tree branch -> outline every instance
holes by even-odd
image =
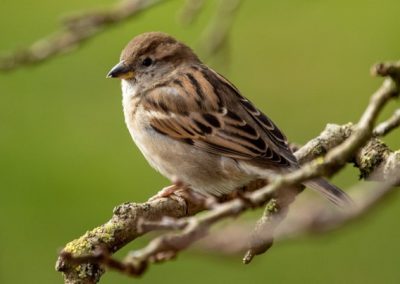
[[[125,203],[115,208],[111,219],[104,224],[88,232],[79,238],[67,244],[63,251],[75,255],[86,255],[91,254],[100,248],[108,253],[113,253],[128,243],[145,233],[140,223],[144,220],[152,221],[157,220],[164,216],[179,218],[192,215],[204,209],[204,204],[194,202],[186,203],[184,199],[174,198],[164,198],[153,201],[140,204],[136,203]],[[70,262],[64,256],[57,260],[56,270],[64,273],[65,278],[65,283],[97,283],[104,271],[99,265],[88,263],[83,263],[77,266]]]
[[[397,152],[391,152],[382,142],[373,137],[373,128],[377,117],[386,103],[393,98],[398,96],[399,90],[399,63],[387,64],[375,66],[376,74],[387,76],[383,84],[372,97],[368,106],[358,123],[354,126],[350,124],[341,126],[331,125],[318,137],[312,140],[296,152],[296,157],[302,162],[307,162],[302,168],[294,172],[278,176],[270,181],[269,185],[224,203],[216,204],[210,209],[199,216],[186,218],[206,208],[204,201],[194,205],[192,200],[164,198],[149,203],[137,204],[130,203],[118,208],[109,222],[87,233],[83,236],[67,245],[61,254],[56,266],[57,270],[63,272],[66,283],[96,283],[103,272],[102,265],[136,276],[141,275],[151,262],[167,260],[173,257],[179,252],[206,235],[211,226],[221,220],[239,215],[243,212],[270,202],[267,208],[273,209],[275,205],[271,206],[272,199],[283,200],[285,189],[295,187],[306,180],[320,176],[330,176],[336,173],[349,161],[356,161],[356,166],[360,168],[363,177],[374,178],[385,177],[399,171],[400,163]],[[145,247],[128,255],[122,263],[111,259],[111,254],[149,229],[169,229],[173,230],[182,229],[178,232],[164,234],[154,239]],[[148,226],[146,230],[140,229],[138,225],[140,217],[147,221],[153,221],[160,220],[161,224]],[[369,155],[381,157],[373,163],[367,163]],[[269,228],[273,231],[283,217],[277,215],[278,219]],[[286,210],[294,197],[282,205]],[[366,150],[371,147],[375,149],[378,144],[381,150],[377,151]],[[165,215],[181,220],[166,219],[161,220]],[[380,175],[375,175],[375,170],[380,168],[387,169],[379,171]],[[319,157],[326,152],[326,157]],[[268,241],[272,241],[272,237],[268,237]],[[384,185],[391,188],[392,184]]]
[[[296,195],[301,191],[293,190],[292,186],[306,180],[320,176],[331,176],[340,170],[354,155],[373,135],[373,128],[376,120],[384,105],[392,98],[398,96],[399,90],[399,79],[396,68],[392,68],[392,65],[378,64],[373,67],[373,75],[389,76],[371,98],[370,102],[356,126],[353,127],[352,134],[340,145],[332,149],[323,160],[316,159],[308,163],[301,169],[287,176],[293,175],[292,181],[285,185],[290,189],[284,191],[280,190],[277,194],[277,200],[284,200],[282,204],[272,211],[266,210],[263,217],[258,222],[248,249],[242,261],[246,264],[250,263],[254,256],[266,252],[272,245],[272,237],[274,230],[280,223],[286,215],[289,207],[294,200]],[[366,177],[369,173],[361,172],[361,177]],[[265,237],[265,231],[269,231],[270,237]],[[399,67],[396,62],[393,66]]]
[[[400,184],[400,176],[397,174],[396,178],[386,182],[373,184],[370,188],[366,188],[365,184],[355,186],[348,191],[353,200],[355,205],[352,210],[343,211],[330,206],[326,206],[326,202],[316,202],[315,200],[303,202],[300,206],[296,206],[296,212],[288,216],[276,230],[274,237],[275,240],[295,239],[305,234],[320,234],[329,232],[344,227],[352,222],[372,213],[383,201],[389,199],[387,198],[398,191],[393,190],[393,184]],[[253,225],[248,222],[236,222],[228,226],[217,231],[203,239],[196,245],[196,249],[219,254],[230,255],[235,255],[248,249],[248,243],[252,241],[253,236],[249,233]],[[270,242],[270,233],[267,227],[266,231],[259,231],[259,237],[265,238],[264,243]],[[397,165],[400,166],[400,153],[397,153]],[[257,239],[258,243],[263,241]],[[233,236],[228,238],[225,236]]]

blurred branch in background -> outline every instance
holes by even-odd
[[[196,241],[205,237],[213,225],[227,218],[235,217],[246,211],[259,207],[266,206],[263,217],[259,220],[256,230],[251,234],[248,229],[246,236],[240,239],[236,236],[231,238],[225,234],[225,240],[232,246],[248,250],[243,261],[248,264],[255,255],[265,252],[271,245],[276,236],[294,236],[304,232],[325,232],[342,225],[361,216],[391,192],[394,186],[400,184],[400,151],[392,151],[376,137],[386,135],[397,126],[392,117],[375,128],[376,119],[386,104],[391,100],[399,96],[400,80],[400,62],[374,65],[373,74],[386,77],[381,87],[375,92],[362,116],[357,124],[329,125],[317,138],[313,139],[296,152],[296,156],[303,165],[299,170],[274,177],[266,187],[263,183],[251,185],[248,191],[228,201],[219,203],[205,199],[192,198],[184,193],[178,196],[160,199],[142,204],[128,203],[117,207],[111,220],[70,243],[63,249],[57,262],[56,269],[64,274],[65,283],[97,283],[104,272],[104,266],[132,276],[141,276],[151,263],[169,260]],[[369,196],[359,190],[349,192],[355,203],[341,211],[323,206],[318,207],[315,203],[306,204],[294,220],[285,222],[280,231],[276,231],[278,225],[285,219],[288,209],[295,197],[301,190],[296,191],[291,189],[305,181],[320,176],[331,176],[339,171],[350,161],[360,170],[360,176],[365,179],[381,181],[375,185]],[[145,247],[131,253],[122,261],[114,260],[111,255],[126,244],[150,230],[171,230],[175,232],[163,234],[154,239]],[[203,210],[207,211],[197,216],[189,217]]]
[[[186,0],[181,12],[180,11],[179,18],[183,25],[189,25],[193,23],[197,18],[199,14],[205,3],[205,0]]]
[[[109,10],[101,11],[78,12],[77,15],[67,17],[63,20],[60,30],[51,35],[38,40],[30,46],[0,57],[0,71],[10,71],[23,66],[38,64],[54,57],[54,56],[71,52],[82,46],[85,42],[111,27],[122,23],[143,12],[148,10],[158,4],[166,2],[168,0],[122,0]],[[200,47],[207,58],[216,53],[226,45],[229,33],[235,14],[239,6],[240,0],[221,0],[213,20],[210,20],[210,24],[205,29],[204,33],[200,39]],[[190,0],[185,4],[180,18],[184,24],[188,24],[192,22],[202,10],[204,2],[203,0]]]
[[[64,20],[61,29],[57,32],[47,37],[40,39],[29,47],[15,52],[9,55],[0,58],[0,71],[8,71],[26,65],[31,65],[43,62],[57,55],[70,52],[79,47],[85,42],[111,26],[122,22],[163,1],[159,0],[125,0],[119,2],[116,6],[111,8],[107,11],[95,11],[79,13],[79,15],[68,17]]]
[[[217,9],[214,19],[210,21],[209,25],[205,28],[203,33],[200,38],[200,49],[203,55],[205,60],[207,60],[214,55],[219,56],[224,64],[219,65],[226,65],[227,62],[229,62],[228,41],[229,37],[229,32],[231,28],[236,14],[240,6],[241,0],[221,0]]]

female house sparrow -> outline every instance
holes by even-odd
[[[274,174],[290,171],[299,168],[298,162],[289,147],[286,138],[273,122],[244,97],[240,93],[236,87],[221,75],[204,65],[189,47],[166,34],[158,32],[143,33],[132,39],[122,52],[119,63],[108,73],[108,77],[122,79],[123,106],[126,124],[134,141],[150,164],[162,174],[175,183],[161,192],[158,196],[166,196],[183,185],[203,194],[218,196],[229,193],[256,179],[269,177]],[[334,203],[341,204],[347,202],[348,197],[342,190],[322,179],[306,181],[306,185],[321,192]]]

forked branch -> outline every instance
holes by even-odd
[[[128,203],[118,207],[110,221],[68,244],[61,253],[57,265],[57,270],[63,272],[66,283],[96,283],[104,272],[103,267],[115,269],[133,276],[140,276],[152,262],[164,261],[174,257],[193,243],[207,235],[212,225],[224,219],[237,216],[246,211],[267,204],[266,212],[272,212],[273,222],[266,218],[260,221],[262,230],[258,230],[258,244],[268,248],[268,244],[272,242],[275,228],[284,218],[289,206],[299,192],[288,191],[287,189],[294,187],[309,179],[321,176],[332,176],[344,167],[345,163],[352,162],[359,168],[362,177],[375,180],[385,180],[377,189],[377,198],[356,199],[354,208],[348,208],[344,214],[331,213],[330,217],[319,221],[321,228],[328,224],[340,225],[362,214],[392,189],[400,181],[389,178],[400,172],[399,152],[393,152],[376,137],[384,135],[395,128],[392,117],[374,129],[378,115],[390,100],[399,96],[400,75],[400,63],[385,63],[374,66],[374,74],[386,77],[381,87],[375,92],[362,116],[357,124],[335,125],[328,125],[325,131],[318,137],[312,140],[298,150],[295,155],[303,165],[301,169],[272,179],[266,187],[263,182],[250,185],[249,191],[237,198],[210,206],[208,200],[184,198],[165,198],[141,204]],[[129,254],[122,263],[110,257],[113,253],[147,231],[161,229],[173,230],[154,239],[146,247]],[[257,251],[257,246],[252,246],[246,255],[248,261],[256,254],[263,251]],[[299,232],[311,227],[309,222],[303,222],[304,225],[295,229]],[[203,210],[207,210],[202,215],[189,217]],[[280,208],[275,206],[280,203]],[[287,202],[281,202],[286,198]]]

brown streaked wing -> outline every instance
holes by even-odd
[[[297,159],[294,157],[293,153],[289,147],[286,136],[283,133],[276,125],[274,122],[258,109],[247,99],[241,95],[239,91],[231,82],[221,75],[215,72],[221,82],[226,88],[230,90],[231,93],[235,94],[238,99],[240,103],[246,111],[253,119],[264,131],[264,132],[268,137],[271,142],[278,148],[279,154],[289,161],[293,165],[298,165]]]
[[[283,135],[270,120],[262,116],[261,112],[250,106],[246,106],[247,100],[238,93],[237,89],[225,79],[207,68],[191,68],[177,75],[167,84],[147,92],[142,101],[144,108],[152,111],[154,115],[150,122],[151,126],[160,133],[192,145],[209,153],[230,157],[241,160],[245,160],[260,166],[289,166],[297,163],[292,153],[281,154],[281,148],[284,152],[290,150]],[[242,116],[237,110],[240,104],[247,114]]]

